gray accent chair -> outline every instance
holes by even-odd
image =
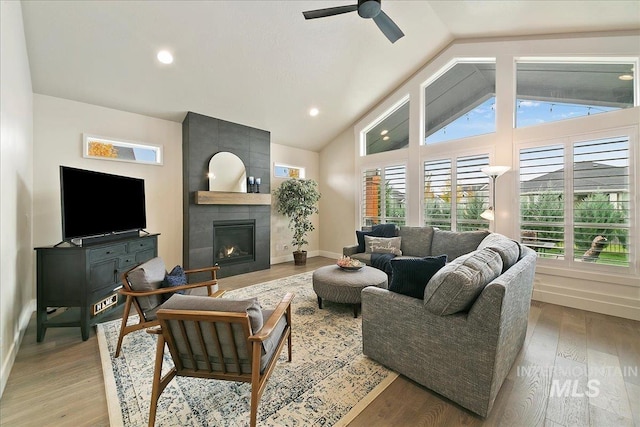
[[[258,403],[284,346],[288,344],[288,360],[292,361],[291,309],[292,293],[287,293],[273,310],[263,310],[256,298],[241,300],[195,296],[174,295],[162,305],[156,313],[161,328],[148,329],[147,332],[158,335],[149,418],[149,426],[154,427],[158,401],[164,389],[175,376],[251,383],[250,410],[250,427],[256,427]],[[161,376],[166,343],[175,366]]]
[[[425,299],[415,298],[374,287],[367,287],[362,292],[362,329],[364,354],[395,371],[448,398],[482,417],[486,417],[490,411],[503,382],[511,368],[524,342],[527,326],[536,262],[536,252],[500,235],[493,235],[482,242],[479,251],[495,250],[499,255],[499,260],[493,259],[494,269],[502,266],[500,259],[507,260],[502,272],[478,289],[479,296],[470,302],[470,308],[451,314],[436,314],[430,305],[433,301],[431,281],[442,282],[441,278],[432,277],[425,290]],[[467,263],[473,252],[450,264]],[[501,247],[507,240],[511,242],[508,250]],[[513,243],[519,248],[513,257]]]
[[[221,268],[218,265],[195,269],[183,270],[186,275],[206,272],[210,274],[211,279],[203,282],[189,283],[184,285],[168,287],[162,287],[162,282],[167,273],[164,261],[158,256],[134,267],[123,274],[122,279],[123,286],[118,293],[126,297],[125,306],[123,312],[120,332],[116,348],[115,357],[119,357],[124,337],[129,333],[154,326],[158,324],[156,313],[163,300],[163,296],[171,295],[182,292],[188,293],[198,288],[207,287],[207,296],[216,297],[223,295],[224,291],[218,289],[217,271]],[[138,315],[138,322],[129,324],[128,319],[133,306]]]

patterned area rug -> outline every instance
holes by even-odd
[[[353,318],[352,306],[328,303],[322,311],[318,309],[316,296],[312,289],[311,272],[227,292],[224,298],[243,298],[257,296],[263,307],[272,309],[287,291],[296,293],[292,307],[293,341],[293,362],[287,362],[284,350],[263,394],[258,411],[258,425],[263,426],[344,426],[398,375],[362,355],[361,318]],[[148,421],[156,338],[142,330],[131,333],[125,337],[120,358],[113,358],[121,321],[117,320],[97,325],[97,330],[105,382],[111,426],[145,426]],[[171,381],[159,399],[156,426],[247,426],[249,419],[250,384],[177,377]],[[166,349],[164,369],[174,366]],[[138,320],[131,316],[130,322]]]

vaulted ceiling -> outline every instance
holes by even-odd
[[[48,1],[22,0],[22,9],[34,92],[180,122],[188,110],[270,131],[272,142],[317,151],[346,129],[454,39],[640,29],[640,1],[517,1],[416,1],[382,0],[382,8],[406,34],[392,45],[372,21],[360,18],[356,12],[305,21],[302,11],[352,4],[357,1]],[[171,65],[162,65],[155,57],[159,49],[171,50],[176,61]],[[312,106],[321,110],[318,116],[310,118],[308,111]]]

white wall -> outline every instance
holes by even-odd
[[[31,314],[35,307],[34,301],[35,291],[33,270],[34,258],[32,239],[32,202],[33,182],[32,155],[33,151],[32,90],[20,1],[0,1],[0,8],[0,214],[0,355],[1,359],[0,384],[0,396],[3,392]]]
[[[320,174],[320,183],[322,190],[322,198],[320,202],[320,241],[321,255],[331,258],[339,258],[342,254],[342,250],[344,246],[357,243],[355,231],[356,229],[355,216],[357,196],[357,184],[358,175],[354,168],[354,160],[355,152],[353,148],[354,140],[354,130],[350,127],[328,144],[320,153],[320,163],[322,167]]]
[[[275,190],[284,179],[273,177],[273,164],[278,164],[301,167],[305,168],[305,179],[312,179],[319,183],[319,188],[322,195],[321,202],[324,197],[323,188],[320,182],[319,154],[311,151],[289,147],[277,144],[271,142],[271,191]],[[293,261],[293,250],[291,242],[293,233],[288,226],[288,219],[276,211],[275,201],[272,197],[271,230],[271,264]],[[321,207],[320,214],[311,218],[316,229],[308,234],[307,239],[309,244],[302,249],[307,251],[307,257],[319,256],[320,243],[320,230],[319,219],[323,214]]]
[[[33,206],[34,212],[33,231],[35,247],[53,245],[62,240],[59,171],[61,165],[145,179],[147,231],[160,234],[158,252],[167,265],[182,264],[182,128],[180,123],[145,116],[49,96],[34,94],[34,183]],[[164,164],[159,166],[107,160],[100,160],[84,158],[82,148],[83,133],[133,141],[162,145]]]

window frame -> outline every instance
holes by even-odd
[[[425,163],[430,162],[449,161],[451,172],[451,187],[454,188],[453,175],[456,179],[455,186],[457,189],[458,183],[458,161],[463,158],[482,157],[487,157],[487,166],[493,164],[493,151],[480,148],[476,150],[468,150],[453,152],[449,155],[437,156],[422,156],[420,165],[421,167],[421,192],[422,196],[421,200],[420,221],[421,226],[426,226],[431,224],[426,224],[425,207],[426,200],[424,196],[426,192],[426,188]],[[452,194],[450,205],[451,220],[450,225],[451,231],[458,231],[458,207],[457,192],[450,190]],[[486,175],[488,196],[487,197],[488,206],[495,206],[494,202],[491,198],[491,179]],[[493,230],[493,221],[488,221],[479,217],[477,221],[488,224],[486,228],[482,228],[482,230]]]
[[[481,57],[465,56],[458,56],[454,57],[443,65],[437,70],[431,74],[419,85],[420,97],[420,115],[419,132],[420,136],[419,143],[420,147],[435,147],[460,141],[464,141],[475,138],[485,138],[493,136],[498,132],[499,125],[498,116],[496,110],[495,124],[495,128],[494,132],[468,136],[461,138],[429,143],[426,142],[426,116],[427,112],[426,105],[426,89],[441,77],[443,76],[458,64],[482,64],[491,63],[496,65],[496,83],[495,104],[497,109],[498,97],[498,61],[496,56],[489,55]]]
[[[534,141],[518,142],[514,143],[514,165],[516,165],[516,177],[520,176],[521,169],[519,159],[520,153],[523,149],[538,148],[557,145],[562,145],[564,152],[564,187],[563,191],[564,201],[564,233],[565,249],[563,259],[552,259],[544,257],[538,257],[539,266],[554,267],[574,271],[578,270],[595,272],[612,275],[637,275],[640,267],[638,263],[640,245],[634,243],[639,233],[639,219],[636,214],[637,195],[640,190],[640,186],[637,168],[638,160],[638,126],[623,126],[608,129],[577,134],[571,134],[553,139],[542,138]],[[574,169],[574,144],[583,142],[624,137],[629,137],[629,266],[623,266],[575,261],[574,236],[574,193],[573,189]],[[521,236],[522,230],[522,223],[520,209],[521,186],[519,178],[516,186],[517,212],[515,236]]]
[[[405,189],[405,216],[403,219],[404,224],[407,224],[408,220],[409,192],[407,191],[408,185],[408,166],[406,161],[391,161],[385,163],[367,164],[361,166],[358,181],[358,186],[359,190],[358,195],[358,204],[359,208],[357,211],[359,228],[366,226],[364,222],[365,217],[364,212],[364,208],[366,201],[364,198],[364,188],[363,184],[364,180],[364,175],[367,171],[377,169],[383,171],[387,168],[400,167],[404,167]],[[379,216],[380,224],[387,223],[387,218],[384,206],[382,209],[383,214]],[[381,188],[386,189],[386,186],[382,183]],[[380,200],[384,203],[384,198]]]

